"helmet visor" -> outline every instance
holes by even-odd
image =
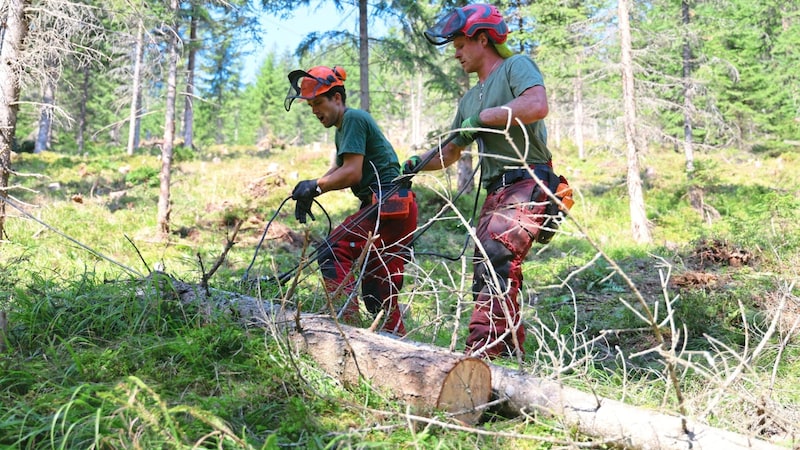
[[[285,99],[284,104],[286,111],[290,110],[291,106],[295,99],[311,100],[317,96],[324,87],[332,84],[328,81],[314,76],[303,70],[293,70],[288,76],[290,86]]]
[[[435,25],[424,32],[425,36],[430,43],[434,45],[443,45],[452,41],[457,35],[462,34],[467,20],[467,16],[461,8],[457,8],[440,19]]]

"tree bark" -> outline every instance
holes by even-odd
[[[683,71],[684,121],[684,143],[685,165],[686,172],[690,175],[694,172],[693,134],[692,123],[692,111],[693,111],[691,82],[692,64],[693,55],[689,37],[690,9],[688,0],[681,0],[682,23],[685,35],[682,52]]]
[[[630,22],[629,17],[629,0],[618,0],[618,9],[621,57],[625,139],[627,151],[627,182],[632,234],[634,240],[638,243],[650,243],[652,239],[646,214],[641,177],[639,172],[638,151],[636,145],[636,120],[633,65]]]
[[[311,356],[322,370],[336,378],[346,386],[357,386],[363,379],[371,385],[412,406],[418,413],[428,414],[438,410],[453,413],[455,419],[471,424],[476,424],[483,411],[481,407],[489,402],[491,394],[491,373],[487,364],[479,359],[453,353],[436,347],[417,345],[366,330],[342,325],[338,326],[328,317],[302,315],[299,326],[289,335],[296,348]]]
[[[359,55],[360,77],[360,108],[365,111],[370,112],[369,78],[369,61],[368,18],[368,4],[367,0],[359,0]]]
[[[55,75],[53,70],[50,70],[54,63],[49,63],[46,72],[46,78],[43,82],[42,104],[41,106],[37,137],[35,142],[34,153],[40,153],[47,150],[51,147],[50,143],[52,126],[52,119],[55,102]]]
[[[493,389],[498,397],[508,399],[502,406],[501,412],[513,415],[532,410],[553,417],[561,418],[565,427],[575,428],[583,434],[602,438],[626,449],[690,450],[778,450],[783,448],[762,440],[698,423],[687,422],[693,434],[683,434],[681,417],[641,408],[604,398],[527,374],[491,364]]]
[[[424,89],[422,77],[422,71],[418,70],[410,84],[411,88],[409,97],[410,101],[411,117],[411,132],[410,141],[413,149],[421,148],[424,142],[422,130],[422,121],[423,113],[422,113],[424,98]]]
[[[183,129],[184,147],[191,149],[193,146],[193,130],[194,112],[193,108],[196,55],[198,50],[197,45],[197,34],[198,20],[196,7],[193,3],[192,10],[192,16],[190,20],[190,31],[187,61],[187,73],[185,93],[184,112]]]
[[[582,64],[582,56],[579,51],[576,56],[576,76],[573,85],[573,99],[574,111],[573,109],[575,142],[578,150],[578,156],[581,161],[586,160],[583,127],[584,120],[583,101],[583,82],[581,66]]]
[[[469,424],[477,423],[490,399],[492,389],[491,372],[487,364],[479,359],[432,346],[405,341],[383,334],[334,322],[329,316],[297,312],[266,301],[240,295],[205,289],[199,286],[177,281],[162,273],[154,273],[149,280],[158,284],[157,292],[176,292],[183,303],[194,303],[210,314],[214,309],[232,313],[246,325],[289,330],[289,337],[296,349],[310,355],[322,370],[348,387],[356,386],[363,381],[391,397],[410,404],[417,414],[428,414],[437,410],[451,413],[453,418]]]
[[[82,67],[81,97],[79,109],[78,125],[77,129],[76,138],[77,147],[79,152],[83,153],[85,146],[85,136],[87,124],[87,115],[88,113],[87,104],[89,100],[89,94],[90,80],[91,73],[89,64],[84,64]]]
[[[558,109],[559,102],[557,91],[548,92],[548,104],[550,105],[549,109],[548,118],[551,121],[548,124],[548,136],[552,134],[554,143],[556,148],[560,148],[561,146],[562,124],[561,126],[560,112]]]
[[[156,273],[150,278],[160,284],[156,292],[175,292],[183,303],[194,303],[210,313],[214,310],[232,313],[248,326],[288,329],[290,338],[297,348],[307,353],[329,375],[347,385],[357,384],[362,378],[423,410],[435,407],[452,412],[463,412],[456,418],[472,424],[481,415],[479,406],[489,400],[483,390],[486,381],[490,380],[493,396],[502,401],[496,411],[511,417],[534,413],[561,419],[565,427],[579,430],[582,434],[603,439],[627,449],[692,450],[779,450],[783,448],[762,440],[697,423],[688,422],[693,434],[682,433],[682,417],[665,414],[607,399],[522,372],[489,363],[490,376],[477,360],[436,347],[400,340],[366,330],[335,323],[327,316],[299,313],[267,301],[228,292],[206,290],[194,285],[174,280],[163,274]],[[452,403],[444,402],[443,398],[454,399]],[[161,284],[168,281],[171,286]]]
[[[7,192],[11,170],[11,153],[14,143],[17,120],[19,93],[19,73],[23,68],[20,60],[23,44],[28,29],[25,14],[25,9],[29,4],[28,0],[3,0],[8,2],[5,10],[6,14],[0,26],[0,242],[6,235],[5,230],[6,204],[4,200],[8,196]]]
[[[140,127],[141,121],[139,116],[141,109],[142,98],[141,93],[141,75],[143,62],[144,48],[144,24],[140,21],[137,28],[136,43],[133,71],[131,101],[129,117],[129,127],[128,134],[127,155],[132,156],[139,146],[140,138]]]
[[[173,22],[167,31],[168,35],[168,64],[167,91],[165,105],[165,120],[164,141],[161,152],[162,164],[159,177],[160,183],[157,216],[158,233],[161,239],[167,239],[170,231],[170,219],[171,203],[170,199],[171,165],[174,147],[176,98],[177,82],[178,39],[177,18],[179,4],[178,0],[170,0],[170,7],[173,17]]]

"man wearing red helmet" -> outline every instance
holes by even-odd
[[[358,297],[354,294],[358,278],[356,263],[368,245],[361,281],[361,291],[366,309],[375,316],[382,308],[385,312],[382,329],[401,336],[406,332],[397,301],[398,293],[403,284],[403,270],[417,221],[417,205],[412,191],[405,185],[393,195],[383,200],[380,207],[367,214],[357,212],[345,219],[330,235],[336,237],[335,241],[326,240],[318,250],[317,259],[328,294],[341,293],[348,299],[341,316],[350,323],[356,322],[359,316]],[[289,74],[290,88],[285,101],[285,107],[288,112],[295,99],[305,100],[313,113],[325,128],[335,127],[335,160],[330,169],[321,177],[299,182],[293,190],[292,197],[296,202],[295,217],[301,223],[306,223],[307,215],[313,219],[311,207],[315,197],[326,192],[348,188],[361,202],[361,210],[380,200],[381,194],[391,188],[400,171],[399,159],[392,146],[368,112],[346,107],[345,72],[341,67],[316,66],[307,71],[295,70]],[[374,240],[368,240],[370,235],[378,237]]]
[[[479,81],[461,99],[452,126],[459,134],[423,167],[419,167],[428,155],[410,157],[403,165],[404,173],[441,169],[457,161],[465,147],[480,137],[484,145],[480,161],[482,173],[481,183],[487,190],[487,196],[482,207],[476,231],[478,241],[474,255],[473,288],[475,303],[466,344],[466,353],[490,358],[524,353],[525,330],[522,324],[517,296],[522,282],[521,266],[534,241],[546,242],[552,237],[554,225],[544,224],[550,214],[556,214],[547,195],[534,178],[534,173],[552,193],[564,179],[555,175],[552,170],[551,153],[546,144],[547,133],[543,120],[549,111],[542,74],[534,61],[525,55],[513,55],[506,43],[508,28],[496,7],[486,4],[473,4],[449,12],[424,34],[433,45],[453,43],[456,58],[467,73],[476,73]]]

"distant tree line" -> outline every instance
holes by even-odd
[[[452,48],[437,49],[426,43],[420,33],[444,10],[467,2],[422,2],[399,0],[378,3],[333,1],[337,9],[359,8],[351,24],[343,30],[308,35],[295,50],[269,52],[251,83],[242,82],[245,43],[277,48],[283,43],[260,42],[259,16],[267,13],[276,20],[293,14],[300,5],[318,5],[326,2],[275,0],[124,0],[4,0],[0,14],[0,201],[11,189],[9,152],[22,150],[70,152],[125,151],[133,155],[143,145],[159,143],[166,166],[162,170],[162,194],[168,194],[169,168],[175,146],[195,153],[213,145],[298,145],[331,138],[312,116],[299,107],[288,113],[283,108],[289,70],[320,64],[345,66],[348,74],[348,104],[369,109],[396,143],[409,149],[425,145],[428,134],[448,128],[457,98],[470,84],[452,57]],[[534,58],[544,73],[551,107],[548,125],[553,149],[569,146],[583,159],[593,152],[622,149],[626,104],[635,109],[635,136],[630,137],[638,152],[665,148],[684,152],[691,173],[694,151],[730,146],[760,150],[800,146],[800,83],[796,69],[800,64],[800,9],[797,1],[693,0],[632,1],[628,5],[631,40],[632,103],[624,100],[618,1],[603,0],[496,1],[511,26],[511,47]],[[379,21],[383,24],[381,36],[370,35],[368,25]],[[163,206],[164,231],[168,228],[168,195]]]

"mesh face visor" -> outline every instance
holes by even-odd
[[[291,106],[295,99],[311,100],[316,96],[318,91],[325,85],[325,80],[315,77],[303,70],[293,70],[288,76],[290,86],[284,101],[284,106],[287,112],[290,110]],[[300,86],[306,87],[315,82],[315,86],[310,90],[311,96],[304,96],[303,93],[308,94],[309,90],[304,91]],[[303,80],[306,77],[309,81]]]
[[[332,68],[323,66],[315,66],[308,71],[298,70],[292,71],[288,76],[290,87],[284,102],[285,110],[289,111],[292,104],[295,99],[311,100],[337,86],[344,86],[344,82],[346,78],[346,73],[343,68],[336,66]]]
[[[462,9],[459,8],[452,11],[438,21],[435,25],[424,32],[426,38],[432,45],[443,45],[449,43],[458,35],[463,34],[463,29],[466,25],[467,17]]]
[[[442,45],[452,41],[461,34],[471,39],[480,31],[486,31],[493,44],[504,44],[509,30],[506,24],[496,7],[486,4],[475,4],[459,8],[450,12],[424,33],[427,40],[434,45]]]

